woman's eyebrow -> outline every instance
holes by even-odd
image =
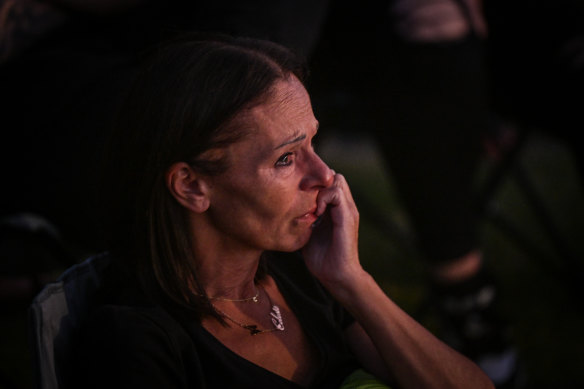
[[[274,150],[276,150],[290,144],[302,141],[302,140],[306,139],[306,134],[303,134],[298,136],[293,139],[287,141],[281,144],[274,148]]]

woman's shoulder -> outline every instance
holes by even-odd
[[[103,304],[92,311],[80,333],[78,356],[79,369],[83,382],[91,387],[137,387],[154,388],[168,385],[174,387],[186,387],[184,381],[188,375],[185,369],[185,360],[192,359],[192,342],[188,334],[178,321],[160,307],[153,305],[131,305]]]
[[[188,335],[180,321],[160,305],[144,293],[137,279],[126,272],[114,262],[102,275],[102,283],[93,301],[86,318],[83,322],[80,331],[80,339],[83,347],[105,358],[109,354],[132,354],[142,352],[161,352],[165,350],[168,354],[179,352],[187,339]]]
[[[105,356],[112,353],[125,353],[131,355],[165,353],[169,356],[181,353],[185,345],[191,343],[189,336],[184,327],[178,320],[161,307],[154,304],[141,303],[129,305],[119,304],[102,304],[96,307],[91,311],[80,332],[82,343],[85,347]]]
[[[175,331],[180,332],[181,328],[177,320],[159,306],[152,304],[131,305],[111,304],[103,304],[94,308],[90,313],[85,327],[89,328],[93,328],[97,331],[101,330],[111,334],[122,332],[129,332],[134,331],[138,328],[158,328],[160,331],[167,332]]]

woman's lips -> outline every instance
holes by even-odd
[[[296,218],[296,220],[302,223],[306,223],[313,224],[318,218],[318,217],[315,212],[316,212],[316,208],[314,208],[314,209]]]

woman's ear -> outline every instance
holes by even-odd
[[[179,162],[172,165],[166,172],[166,183],[170,192],[177,201],[186,208],[198,213],[206,212],[210,204],[208,194],[208,184],[204,177],[197,173],[185,162]]]

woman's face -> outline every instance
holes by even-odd
[[[275,84],[274,92],[266,102],[252,109],[245,117],[244,124],[248,128],[247,135],[240,141],[229,146],[224,150],[229,162],[229,168],[225,173],[210,178],[210,206],[207,213],[211,225],[218,233],[223,244],[266,250],[291,251],[299,249],[306,244],[311,234],[311,226],[315,221],[316,200],[320,189],[332,185],[333,173],[314,151],[311,142],[317,131],[318,123],[314,116],[308,94],[298,79],[292,76]]]

